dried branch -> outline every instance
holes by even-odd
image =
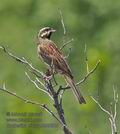
[[[117,95],[115,88],[113,86],[113,92],[114,96],[113,94],[114,98],[113,97],[114,105],[114,112],[112,112],[112,109],[109,111],[104,108],[93,96],[91,96],[92,100],[97,104],[102,111],[108,115],[108,118],[110,122],[111,126],[111,134],[117,134],[116,120],[117,110],[118,97],[118,93]],[[110,107],[111,109],[111,106]]]
[[[63,128],[64,133],[67,134],[72,134],[72,133],[68,128],[65,120],[64,113],[61,103],[60,101],[59,103],[59,97],[58,99],[59,95],[59,94],[56,93],[54,89],[50,80],[49,81],[45,81],[46,83],[46,87],[48,88],[52,95],[54,100],[54,106],[58,114],[60,119],[64,125]]]
[[[66,57],[65,55],[65,59],[67,59],[70,55],[72,48],[70,46],[69,51],[67,55]]]
[[[72,39],[64,43],[63,44],[60,49],[61,50],[67,46],[69,44],[74,41],[73,37]]]
[[[99,60],[96,64],[93,69],[86,74],[84,78],[77,83],[75,84],[78,85],[79,85],[86,81],[86,80],[90,75],[94,73],[94,72],[98,67],[101,61]]]
[[[84,51],[85,55],[85,59],[86,65],[87,73],[89,73],[89,67],[87,54],[87,47],[85,43],[85,47]]]
[[[104,108],[102,106],[93,96],[91,96],[92,100],[100,107],[100,109],[110,116],[111,116],[110,112],[108,111]]]
[[[98,67],[101,61],[99,60],[91,71],[88,71],[90,72],[86,74],[83,79],[76,83],[76,87],[77,86],[85,82],[90,75],[93,74]],[[65,86],[67,87],[63,87],[59,90],[65,90],[70,88],[70,86]]]
[[[64,125],[58,117],[48,108],[46,104],[41,104],[35,101],[32,101],[28,99],[18,95],[17,94],[10,91],[6,89],[5,85],[2,86],[4,87],[0,86],[0,90],[6,93],[8,93],[8,94],[13,96],[17,98],[26,103],[28,103],[34,105],[35,105],[44,109],[45,110],[51,115],[58,121],[59,121],[60,124]]]
[[[8,51],[6,47],[0,45],[0,49],[1,49],[9,56],[13,59],[20,63],[23,63],[21,64],[25,65],[26,68],[35,75],[37,76],[35,77],[43,78],[44,76],[43,72],[41,72],[37,69],[35,67],[34,68],[32,64],[27,61],[24,57],[20,58],[14,55],[10,52]]]
[[[62,11],[59,9],[58,9],[60,14],[62,27],[63,27],[63,31],[64,35],[66,34],[66,30],[63,18]]]
[[[32,80],[30,76],[29,76],[27,72],[25,72],[25,73],[27,77],[30,81],[31,82],[34,84],[37,89],[45,93],[53,100],[53,99],[49,92],[48,91],[48,90],[42,82],[36,77],[36,80]],[[41,85],[42,85],[44,89],[40,88],[37,83],[38,81]],[[37,79],[37,82],[36,81]]]
[[[7,50],[4,46],[0,46],[0,50],[1,48],[6,54],[7,52],[7,55],[11,57],[15,60],[25,65],[26,69],[35,76],[35,80],[31,80],[33,79],[27,74],[29,73],[26,73],[27,78],[34,84],[37,89],[42,91],[49,95],[52,99],[54,103],[54,106],[58,114],[59,118],[44,104],[40,104],[37,102],[32,101],[20,96],[16,95],[16,93],[13,93],[7,90],[6,89],[4,85],[3,88],[0,88],[2,91],[6,91],[5,92],[10,94],[22,100],[27,103],[31,103],[32,104],[37,105],[43,108],[48,112],[55,118],[60,122],[63,128],[64,133],[67,134],[72,134],[72,132],[68,129],[65,119],[61,101],[59,101],[59,93],[58,95],[52,85],[51,80],[52,79],[45,80],[47,79],[44,79],[46,75],[45,75],[41,72],[32,66],[32,64],[28,62],[25,58],[22,58],[22,59],[14,55]],[[38,79],[40,78],[46,83],[43,83]],[[43,86],[44,89],[40,88],[39,85],[39,84]]]

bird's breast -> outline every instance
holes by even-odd
[[[50,57],[49,56],[46,52],[44,48],[45,47],[43,47],[39,45],[38,48],[38,57],[42,59],[47,65],[51,65],[51,61],[52,62]]]

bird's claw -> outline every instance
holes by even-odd
[[[48,76],[45,75],[43,78],[45,81],[48,81],[52,79],[52,75]]]

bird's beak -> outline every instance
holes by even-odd
[[[51,32],[56,32],[56,30],[55,29],[51,29]]]

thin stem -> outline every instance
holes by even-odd
[[[5,85],[4,87],[0,87],[0,90],[9,94],[21,100],[22,101],[24,101],[26,103],[32,104],[42,108],[44,109],[58,121],[59,121],[59,123],[63,125],[63,124],[59,118],[48,108],[46,104],[41,104],[35,101],[32,101],[28,99],[18,95],[17,94],[10,91],[5,88]]]
[[[102,106],[93,96],[91,96],[92,100],[99,106],[102,111],[103,111],[111,117],[112,117],[110,112],[108,111],[104,108]]]
[[[94,72],[98,67],[101,61],[99,60],[91,71],[88,71],[90,72],[86,74],[83,79],[76,83],[76,87],[77,86],[85,82],[90,75],[94,73]],[[67,87],[63,87],[60,89],[65,90],[70,88],[70,86],[65,86]]]
[[[117,94],[115,89],[113,85],[113,96],[114,106],[113,111],[111,105],[110,106],[110,112],[104,108],[103,107],[95,98],[91,96],[92,100],[98,105],[100,109],[108,115],[108,118],[110,122],[111,128],[111,134],[117,134],[116,120],[117,110],[116,109],[117,105],[116,107],[118,100],[118,94]]]
[[[90,73],[87,73],[83,79],[77,83],[75,84],[77,85],[81,84],[86,81],[87,78],[93,73],[94,73],[94,72],[97,68],[99,65],[101,61],[99,60],[91,71],[88,72]]]
[[[2,46],[0,46],[0,50],[1,49],[9,56],[18,62],[23,64],[24,66],[25,64],[25,68],[26,66],[28,70],[35,74],[36,74],[36,77],[37,75],[40,79],[42,77],[43,79],[44,75],[44,74],[37,69],[32,66],[32,64],[27,61],[24,57],[20,58],[14,55],[10,52],[8,51],[6,47]]]
[[[59,9],[58,9],[60,14],[62,27],[63,27],[63,31],[64,35],[66,34],[66,30],[63,18],[62,11]]]
[[[73,37],[72,39],[64,43],[63,44],[60,49],[61,50],[69,44],[74,41]]]
[[[53,100],[52,96],[51,96],[47,90],[47,88],[45,87],[43,83],[38,80],[38,79],[37,77],[36,80],[39,81],[39,83],[43,86],[46,90],[43,89],[39,87],[37,83],[36,82],[36,81],[32,80],[30,76],[29,76],[27,72],[25,72],[26,75],[29,80],[34,84],[37,89],[45,93]]]

